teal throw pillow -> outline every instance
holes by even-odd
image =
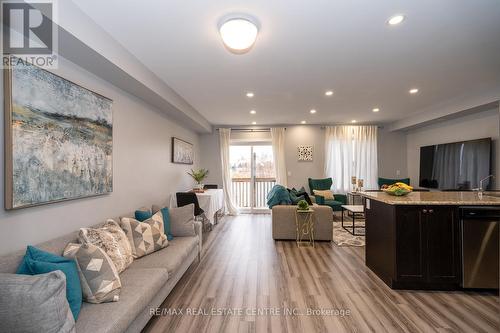
[[[134,216],[135,214],[135,219],[141,222],[142,222],[152,217],[152,213],[149,211],[136,210]]]
[[[162,214],[164,226],[164,231],[167,236],[167,238],[169,241],[173,239],[173,234],[172,236],[171,229],[170,218],[169,209],[165,207],[165,208],[160,209],[160,210]]]
[[[33,246],[28,246],[24,257],[16,273],[18,274],[31,275],[43,274],[58,270],[62,271],[66,277],[66,296],[75,321],[76,321],[80,311],[82,303],[82,293],[80,280],[76,262],[72,259],[67,258],[43,251]]]

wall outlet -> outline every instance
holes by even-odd
[[[401,172],[400,170],[396,170],[396,175],[399,176],[400,176]]]

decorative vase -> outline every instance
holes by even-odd
[[[363,179],[358,179],[357,186],[358,184],[358,191],[362,191],[363,186],[364,188],[364,183]]]
[[[194,185],[193,189],[196,190],[198,190],[199,191],[204,189],[204,184],[199,183],[199,184]]]
[[[351,179],[351,183],[353,186],[353,192],[356,192],[357,177],[356,176],[352,176]]]

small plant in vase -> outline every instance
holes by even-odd
[[[207,169],[203,169],[195,170],[191,169],[191,172],[187,172],[187,174],[191,176],[197,183],[194,188],[194,190],[198,190],[199,191],[203,190],[204,186],[202,182],[207,176],[209,172]]]
[[[309,210],[309,205],[306,200],[300,200],[297,205],[297,210],[305,211]]]

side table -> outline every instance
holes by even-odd
[[[308,245],[314,247],[314,209],[310,209],[306,210],[295,210],[296,230],[296,238],[297,246],[300,247],[300,245]],[[307,237],[307,240],[303,240],[303,237]]]
[[[356,224],[355,226],[356,217],[360,217],[363,216],[364,218],[364,206],[360,205],[342,205],[341,208],[342,208],[341,217],[341,225],[343,229],[350,233],[354,236],[364,236],[364,234],[356,234]],[[344,211],[349,211],[347,212],[352,214],[352,232],[345,226],[344,225]]]

